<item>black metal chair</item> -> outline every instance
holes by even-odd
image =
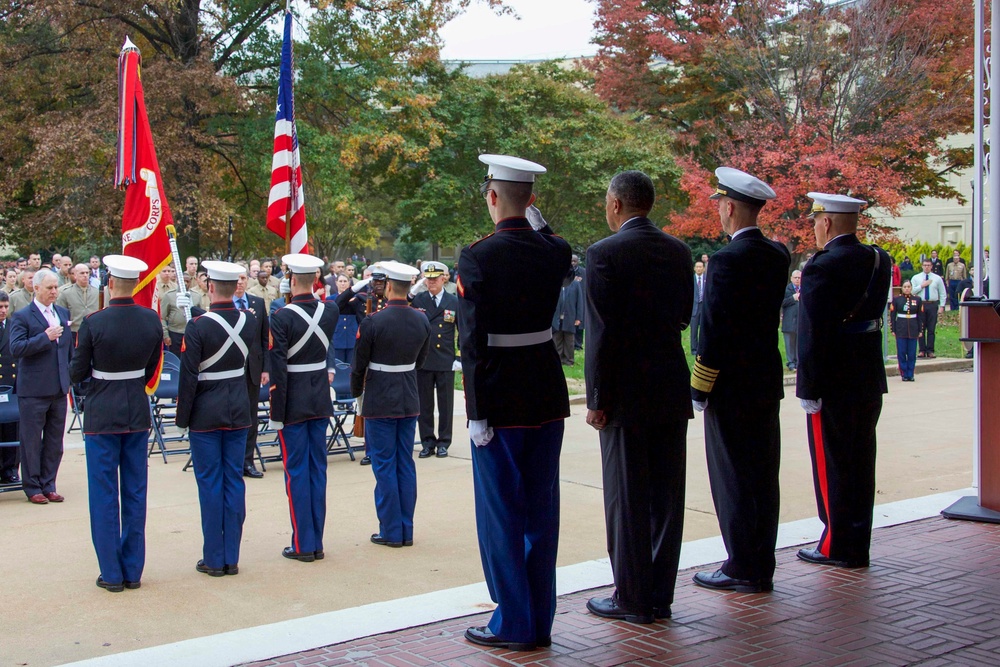
[[[337,360],[335,364],[336,372],[331,386],[334,392],[334,396],[332,400],[334,413],[330,420],[331,431],[327,443],[327,455],[347,453],[351,461],[355,461],[354,450],[351,444],[349,435],[344,426],[349,416],[352,420],[352,431],[353,429],[353,420],[356,416],[356,400],[351,396],[350,383],[351,364]]]
[[[0,424],[15,423],[19,422],[19,414],[17,396],[13,391],[13,387],[5,385],[0,386]],[[24,486],[19,482],[13,483],[0,483],[0,493],[18,491],[22,491]],[[19,447],[19,441],[16,440],[12,441],[0,441],[0,448],[5,447]]]
[[[72,412],[72,418],[69,426],[66,432],[72,432],[76,430],[82,431],[83,421],[84,401],[89,383],[88,379],[78,385],[70,384],[70,405]]]
[[[270,419],[269,410],[269,402],[270,394],[268,386],[262,386],[258,396],[256,429],[258,429],[258,436],[256,446],[256,452],[262,471],[266,471],[266,462],[273,462],[282,460],[279,441],[277,431],[267,428]],[[269,454],[265,456],[262,452],[261,447],[278,447],[278,452]]]
[[[176,355],[165,351],[160,380],[157,390],[150,399],[150,413],[152,425],[150,436],[148,457],[159,451],[165,464],[168,460],[168,456],[173,455],[190,454],[190,444],[185,448],[167,449],[167,443],[188,441],[187,435],[167,435],[166,428],[175,424],[177,402],[179,383],[180,362]]]

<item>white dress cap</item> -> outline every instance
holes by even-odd
[[[380,263],[380,272],[385,273],[388,279],[402,281],[410,281],[420,274],[419,270],[414,267],[395,261],[392,260],[388,261],[384,261]]]
[[[867,202],[844,195],[813,192],[808,192],[807,196],[814,200],[809,217],[813,217],[818,213],[822,212],[835,213],[859,213],[861,209]]]
[[[520,158],[511,156],[490,154],[481,154],[478,159],[489,167],[488,173],[486,177],[486,181],[493,180],[534,183],[536,174],[542,174],[546,172],[546,168],[534,162]]]
[[[422,263],[421,267],[421,271],[426,277],[433,278],[445,274],[449,272],[446,265],[437,261],[427,261]]]
[[[717,199],[723,196],[736,200],[761,206],[768,200],[776,198],[776,193],[767,183],[745,172],[734,168],[720,167],[714,171],[718,181],[717,189],[710,199]]]
[[[224,261],[212,260],[207,260],[202,262],[202,266],[207,270],[209,280],[237,282],[240,276],[246,274],[244,267],[234,263]]]
[[[287,254],[282,257],[282,262],[287,265],[291,272],[297,274],[314,274],[317,269],[321,269],[324,265],[323,259],[308,254],[298,253],[294,254]]]
[[[148,265],[143,261],[137,258],[121,255],[108,255],[103,257],[103,263],[107,266],[111,276],[124,279],[138,279],[142,271],[148,270]]]

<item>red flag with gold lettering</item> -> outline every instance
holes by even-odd
[[[125,203],[122,221],[122,238],[123,254],[140,259],[147,264],[148,269],[142,273],[133,296],[137,304],[157,309],[154,305],[156,290],[155,279],[160,270],[173,260],[167,230],[173,223],[163,186],[145,106],[140,71],[141,57],[138,49],[127,37],[119,58],[119,128],[115,186],[125,190]]]

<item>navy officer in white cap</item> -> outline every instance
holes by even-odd
[[[428,354],[430,326],[426,317],[409,306],[406,295],[419,272],[416,268],[394,261],[381,262],[380,270],[385,276],[386,306],[360,323],[351,376],[352,396],[364,396],[360,411],[365,419],[365,441],[376,480],[375,502],[380,532],[371,535],[370,542],[382,546],[399,547],[412,545],[414,532],[413,520],[416,500],[416,470],[413,458],[413,446],[420,407],[417,388],[416,369],[422,367]]]
[[[864,201],[843,195],[809,192],[814,202],[811,210],[818,251],[803,269],[799,321],[799,360],[796,393],[806,411],[810,453],[812,458],[818,514],[825,527],[815,548],[800,549],[798,558],[812,563],[844,567],[864,567],[868,565],[875,487],[876,427],[887,388],[882,348],[882,317],[891,280],[891,264],[888,254],[876,246],[862,244],[856,235],[860,211]]]
[[[237,574],[242,528],[245,517],[245,485],[242,470],[248,428],[256,424],[256,414],[252,415],[247,397],[246,375],[250,347],[258,341],[253,313],[238,310],[233,300],[239,278],[246,273],[241,265],[220,261],[206,261],[202,264],[208,271],[210,312],[189,321],[183,341],[176,418],[176,426],[188,429],[195,475],[198,487],[204,540],[203,557],[196,565],[196,570],[214,577]]]
[[[141,272],[148,268],[140,259],[119,255],[107,255],[103,260],[108,269],[111,299],[107,307],[86,317],[80,327],[77,346],[70,368],[70,380],[76,384],[89,380],[86,410],[83,419],[92,536],[100,570],[96,585],[111,592],[139,588],[145,560],[145,532],[147,477],[147,441],[151,425],[148,396],[156,386],[162,364],[162,331],[160,319],[153,310],[135,304],[132,297]]]
[[[292,543],[281,552],[287,558],[308,562],[324,558],[323,539],[326,511],[327,466],[326,429],[333,413],[329,390],[335,368],[328,368],[327,355],[339,317],[339,310],[333,301],[319,302],[311,292],[316,270],[325,264],[320,258],[306,254],[289,254],[281,258],[291,276],[291,297],[289,303],[271,317],[270,380],[270,428],[277,430],[282,452],[292,529]]]
[[[569,243],[554,234],[534,206],[533,180],[546,169],[529,160],[503,155],[481,155],[479,159],[488,166],[488,173],[480,188],[496,232],[464,248],[459,258],[458,277],[460,347],[472,449],[477,528],[486,582],[497,607],[487,626],[469,628],[464,635],[472,643],[524,651],[550,645],[555,609],[555,568],[559,526],[559,461],[565,420],[570,414],[565,376],[552,339],[551,320],[557,305],[563,280],[572,266]],[[511,265],[532,266],[532,282],[510,282]]]
[[[447,457],[452,438],[454,404],[455,340],[458,304],[458,297],[443,290],[448,278],[448,267],[439,261],[426,261],[420,266],[424,277],[421,281],[427,288],[412,297],[412,306],[420,310],[426,315],[431,326],[431,341],[428,358],[417,373],[420,401],[419,434],[422,446],[419,458],[426,458],[435,455],[439,458]],[[435,394],[437,398],[437,410],[439,417],[435,436]],[[411,288],[411,296],[416,289]]]
[[[722,229],[732,238],[730,243],[711,257],[704,290],[701,331],[691,382],[694,407],[704,411],[707,459],[712,494],[728,558],[716,572],[697,572],[694,583],[705,588],[753,593],[772,590],[779,508],[778,474],[780,457],[779,405],[783,395],[783,368],[778,342],[780,310],[789,273],[790,254],[785,246],[766,238],[757,225],[757,217],[767,201],[776,198],[771,187],[759,179],[735,168],[717,168],[718,188],[711,198],[717,200]]]

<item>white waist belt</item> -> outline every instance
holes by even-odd
[[[145,369],[134,370],[130,371],[112,372],[105,372],[94,369],[92,372],[92,377],[96,379],[107,380],[111,381],[135,379],[143,378],[145,375]]]
[[[302,373],[322,370],[326,370],[327,366],[325,360],[308,364],[291,364],[287,365],[287,372],[292,373]]]
[[[368,369],[373,370],[391,373],[399,373],[415,370],[415,363],[400,365],[390,365],[375,363],[369,363]]]
[[[199,373],[198,378],[199,381],[212,381],[243,377],[246,369],[242,368],[225,371],[212,371]]]
[[[900,314],[896,316],[899,318],[904,318],[908,319],[911,318],[915,318],[918,316],[915,314]]]
[[[488,346],[493,347],[521,347],[535,345],[543,343],[552,340],[552,333],[551,328],[538,332],[519,334],[488,334]]]

